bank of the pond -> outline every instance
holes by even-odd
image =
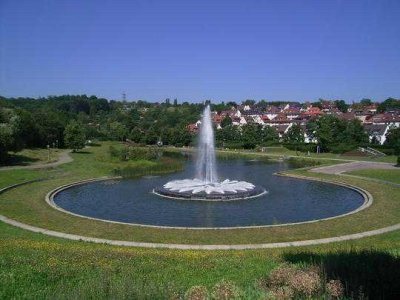
[[[342,218],[309,224],[295,226],[251,229],[241,229],[225,231],[213,230],[214,231],[188,230],[184,231],[178,230],[143,228],[118,224],[106,224],[100,221],[87,220],[62,213],[55,210],[46,204],[44,198],[47,192],[61,185],[70,183],[73,178],[61,178],[28,184],[8,191],[0,195],[0,208],[3,215],[23,223],[51,230],[99,238],[118,240],[137,241],[146,242],[194,244],[238,244],[284,242],[325,238],[373,230],[397,224],[399,219],[399,207],[400,203],[398,189],[394,187],[388,187],[382,188],[382,184],[367,182],[360,179],[328,176],[325,178],[361,187],[371,192],[374,199],[374,205],[356,214]],[[292,171],[300,174],[310,176],[304,171]],[[76,177],[76,182],[82,178]]]

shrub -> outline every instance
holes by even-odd
[[[268,277],[258,281],[258,287],[267,292],[272,299],[310,298],[327,296],[337,298],[341,297],[344,293],[344,287],[340,280],[331,280],[326,283],[320,267],[314,265],[303,268],[299,268],[293,265],[284,264],[270,272]]]
[[[330,280],[326,285],[326,290],[329,294],[331,297],[338,298],[342,297],[344,293],[344,287],[340,280]]]
[[[298,270],[294,272],[289,276],[288,281],[288,286],[293,290],[295,294],[309,297],[318,293],[322,285],[319,273],[314,270],[316,269],[308,269],[304,270]]]
[[[320,161],[313,159],[311,159],[297,158],[292,157],[288,159],[288,163],[290,167],[295,168],[310,167],[320,165],[321,163]]]
[[[355,145],[343,143],[339,143],[341,144],[334,145],[330,145],[329,147],[330,151],[334,153],[341,154],[355,149],[357,146]]]
[[[239,288],[230,281],[224,280],[222,280],[213,287],[211,295],[212,299],[219,300],[221,300],[240,299],[240,292]]]
[[[208,292],[206,287],[198,285],[199,286],[193,286],[187,290],[184,296],[184,299],[189,300],[205,300],[209,299],[209,297]]]
[[[290,150],[296,150],[301,152],[305,152],[305,153],[309,151],[311,153],[316,151],[316,145],[312,143],[304,143],[302,144],[284,144],[284,147]]]
[[[120,159],[121,161],[132,160],[153,160],[158,159],[160,155],[159,150],[154,147],[143,148],[139,147],[130,146],[126,146],[120,149],[118,149],[114,146],[110,146],[109,148],[109,152],[112,157],[116,157]]]

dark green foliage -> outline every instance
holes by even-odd
[[[336,106],[340,111],[344,113],[348,111],[347,110],[349,106],[350,105],[346,104],[344,100],[336,100],[334,101],[336,105]]]
[[[112,157],[116,157],[120,159],[121,161],[132,160],[154,160],[158,159],[161,155],[160,149],[155,147],[151,147],[143,148],[145,147],[125,146],[121,147],[123,148],[118,148],[114,146],[110,146],[109,148],[109,152]]]
[[[228,116],[226,116],[222,121],[221,123],[221,127],[225,127],[231,125],[232,125],[232,119]]]
[[[64,136],[66,146],[76,151],[83,148],[85,145],[86,140],[84,128],[83,129],[82,125],[74,121],[72,121],[67,125],[65,129]]]
[[[385,142],[385,146],[390,147],[390,148],[394,149],[394,154],[396,155],[400,155],[400,128],[393,128],[391,129],[390,129],[387,135],[386,141]]]
[[[292,157],[287,160],[288,163],[291,168],[297,168],[310,167],[314,166],[321,165],[321,162],[317,160],[313,159],[299,158]]]
[[[160,161],[154,164],[138,164],[132,167],[130,166],[118,168],[113,170],[113,175],[117,176],[121,176],[127,178],[136,178],[147,175],[154,175],[175,172],[183,170],[183,161],[179,160],[168,157],[163,157]]]
[[[174,107],[169,103],[153,104],[140,100],[136,102],[120,102],[112,100],[101,99],[94,96],[79,95],[75,96],[66,95],[62,96],[35,99],[29,98],[8,98],[0,97],[0,107],[9,111],[19,116],[19,127],[21,131],[20,138],[13,139],[13,145],[18,142],[19,147],[44,147],[51,145],[64,146],[64,132],[67,125],[73,120],[78,121],[84,129],[86,137],[92,139],[125,141],[127,139],[140,143],[156,144],[160,139],[167,145],[186,146],[192,143],[192,136],[186,128],[187,124],[197,121],[203,108],[203,104],[191,104],[184,102],[181,106],[174,99]],[[2,119],[7,117],[0,114],[0,123],[4,123]],[[12,150],[12,146],[7,146],[7,150]]]
[[[393,154],[398,155],[397,162],[397,166],[400,166],[400,128],[394,128],[390,129],[387,135],[386,141],[385,142],[385,146],[387,146],[393,149]]]
[[[377,111],[380,112],[384,112],[394,110],[400,110],[400,99],[390,98],[388,98],[383,102],[378,105]]]
[[[304,132],[302,128],[299,125],[295,124],[293,126],[289,128],[287,133],[284,136],[284,142],[296,145],[304,143]]]
[[[364,130],[360,121],[358,120],[352,120],[348,121],[340,119],[333,115],[325,115],[315,120],[311,121],[307,124],[307,130],[310,136],[315,137],[322,151],[333,151],[340,153],[348,151],[368,142],[368,137]]]
[[[363,98],[360,102],[361,105],[363,106],[367,106],[372,105],[372,100],[368,98]]]
[[[297,144],[284,144],[284,147],[290,150],[295,150],[306,153],[308,152],[313,153],[315,153],[317,145],[316,145],[312,143],[301,143]]]
[[[264,146],[270,145],[279,142],[278,134],[275,128],[267,126],[265,127],[255,124],[248,124],[241,127],[230,125],[226,126],[221,129],[216,131],[216,135],[217,145],[222,146],[228,148],[235,148],[254,149],[257,145]]]
[[[354,250],[338,252],[317,255],[309,252],[285,255],[285,260],[294,263],[308,263],[320,265],[325,271],[328,278],[339,279],[344,283],[346,296],[351,299],[397,299],[400,294],[400,260],[397,256],[382,252],[371,250],[358,251]]]
[[[22,125],[21,118],[19,117],[14,109],[4,108],[0,108],[0,161],[5,161],[7,158],[7,151],[17,151],[23,148],[23,142]]]

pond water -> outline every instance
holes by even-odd
[[[263,187],[269,192],[264,195],[256,198],[225,202],[210,202],[187,200],[178,200],[160,197],[151,192],[154,188],[174,179],[192,178],[194,167],[191,161],[187,163],[184,171],[159,177],[150,176],[138,179],[127,179],[103,181],[83,184],[66,189],[55,195],[54,200],[56,205],[66,210],[80,215],[107,220],[137,224],[180,227],[230,227],[279,224],[301,222],[337,216],[355,210],[364,203],[363,195],[351,189],[333,184],[297,179],[273,175],[273,173],[290,168],[286,163],[267,164],[259,161],[233,160],[218,161],[218,174],[221,179],[227,179],[244,180]]]

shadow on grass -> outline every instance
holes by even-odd
[[[99,147],[102,145],[99,143],[93,142],[89,144],[88,145],[88,146],[95,147]]]
[[[4,161],[0,162],[0,166],[25,166],[31,164],[31,163],[39,161],[39,159],[34,158],[18,154],[8,154]]]
[[[340,279],[345,286],[346,296],[355,299],[399,299],[400,295],[400,258],[383,252],[375,251],[359,251],[351,250],[353,251],[322,254],[318,254],[306,252],[296,253],[288,253],[284,255],[284,259],[291,263],[301,263],[322,265],[328,279]]]
[[[92,152],[84,150],[80,150],[78,151],[74,151],[71,153],[76,154],[92,154]]]

